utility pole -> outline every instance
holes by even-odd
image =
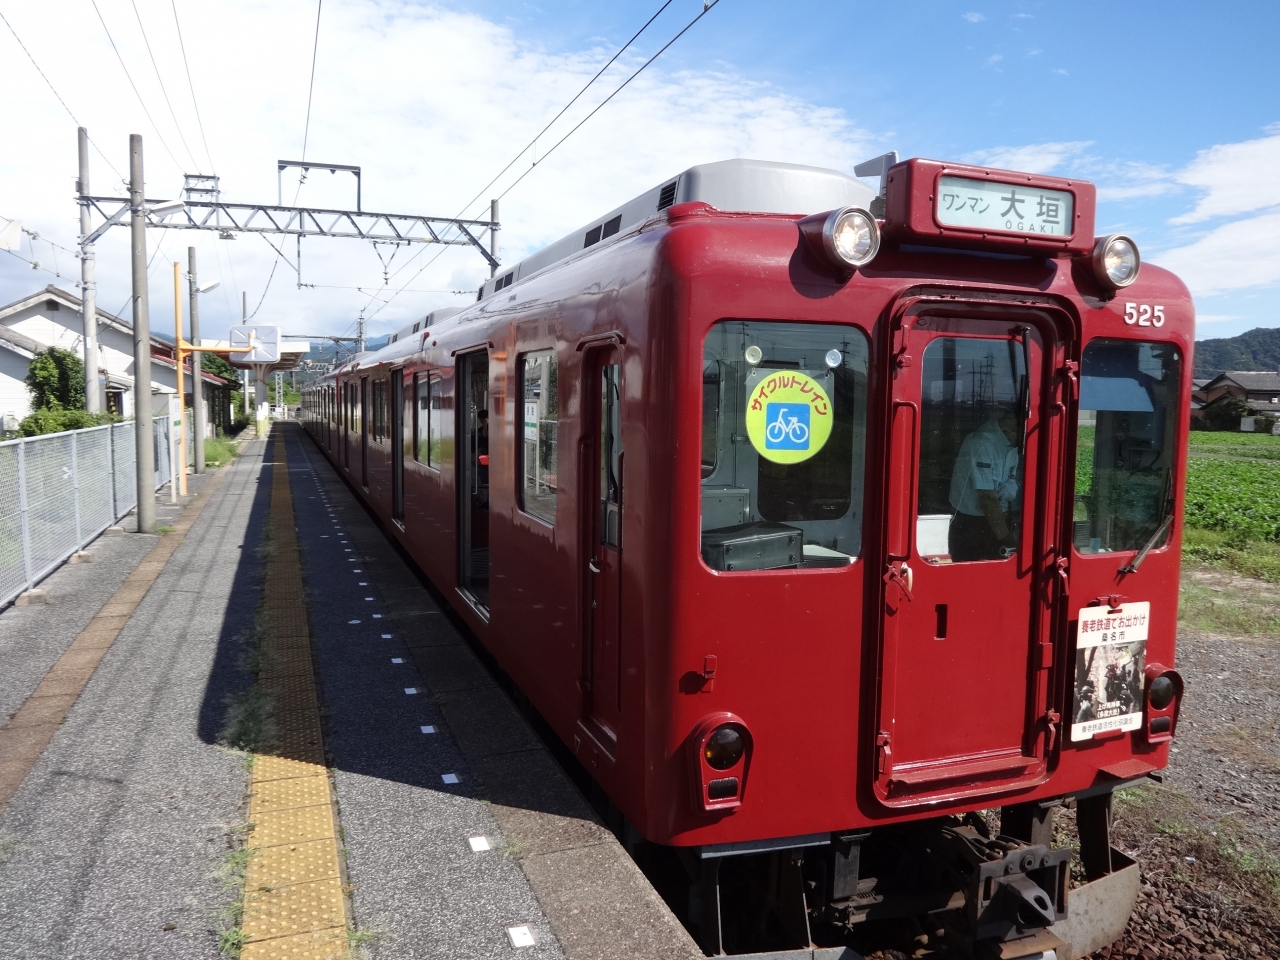
[[[130,136],[130,212],[133,307],[135,448],[138,533],[155,534],[154,455],[154,436],[151,389],[151,355],[146,240],[145,202],[142,136],[134,134]]]
[[[95,258],[93,241],[88,239],[91,232],[91,207],[85,199],[90,193],[89,174],[88,139],[86,127],[78,127],[78,175],[77,185],[80,209],[80,241],[82,318],[86,408],[91,413],[99,413],[102,409],[102,392],[99,385],[98,343],[96,315],[96,289],[94,275]]]
[[[251,412],[249,369],[245,368],[243,371],[243,399],[244,413],[247,418]],[[247,310],[247,291],[242,291],[242,322],[247,322],[248,315]]]
[[[194,472],[201,475],[205,470],[205,424],[206,416],[202,393],[202,361],[200,352],[194,352],[192,356],[194,455]],[[189,288],[191,336],[191,343],[198,347],[201,345],[198,306],[198,291],[196,247],[188,247],[189,261]]]
[[[499,231],[498,221],[499,199],[491,199],[491,220],[493,224],[490,234],[491,277],[496,275],[498,267],[498,229]]]
[[[356,353],[361,353],[365,351],[365,338],[366,322],[362,314],[357,320],[357,334],[356,339],[357,349]]]

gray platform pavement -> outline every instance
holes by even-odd
[[[417,577],[313,443],[296,427],[286,433],[296,521],[304,566],[322,701],[327,715],[325,737],[335,776],[356,923],[375,937],[370,952],[376,958],[546,957],[692,960],[702,953],[555,761]],[[537,944],[513,952],[506,928],[528,925]],[[483,836],[491,849],[473,853],[470,838]]]
[[[269,493],[269,470],[262,469],[262,442],[254,442],[229,468],[199,517],[103,659],[56,735],[0,816],[0,958],[217,958],[217,914],[232,896],[215,875],[229,844],[227,830],[242,820],[246,778],[241,758],[217,745],[227,697],[249,681],[239,663],[239,642],[257,606],[260,577],[256,553]],[[156,541],[151,537],[126,534],[97,541],[92,563],[65,567],[47,580],[48,606],[11,608],[0,614],[1,697],[10,713]],[[173,519],[162,495],[157,522]]]

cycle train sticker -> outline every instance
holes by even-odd
[[[822,385],[815,379],[803,373],[792,371],[777,371],[768,374],[751,386],[745,417],[747,433],[753,447],[764,459],[783,464],[795,464],[811,458],[823,448],[830,436],[834,419],[831,400]]]

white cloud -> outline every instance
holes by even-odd
[[[962,18],[971,23],[975,24],[984,21],[986,18],[984,14],[978,12],[970,11],[962,14]]]
[[[453,216],[610,57],[617,40],[563,53],[526,43],[507,25],[402,0],[351,0],[323,7],[307,158],[362,166],[364,209]],[[509,264],[691,164],[741,156],[846,169],[884,147],[841,110],[820,107],[722,68],[669,72],[657,61],[502,200],[502,257]],[[204,124],[227,201],[276,201],[276,158],[297,158],[301,150],[315,15],[286,0],[224,0],[215,16],[201,16],[198,5],[178,4]],[[108,25],[177,161],[168,157],[137,103],[96,17],[58,17],[48,4],[20,4],[5,12],[39,63],[119,171],[127,171],[127,134],[144,134],[149,197],[174,197],[193,166],[206,168],[168,0],[137,0],[141,15],[194,159],[187,156],[168,114],[129,5],[101,3]],[[0,211],[71,247],[76,236],[74,126],[6,32],[0,38],[8,85],[0,113],[6,129],[23,131],[23,148],[0,152]],[[213,233],[169,231],[152,265],[152,327],[171,330],[168,261],[185,258],[188,243],[199,247],[201,278],[223,279],[223,288],[202,299],[204,330],[213,336],[239,315],[238,290],[248,290],[251,311],[262,294],[275,255],[259,237],[220,242]],[[352,290],[296,290],[293,269],[280,263],[258,320],[276,320],[289,330],[341,332],[369,298]],[[367,243],[309,239],[303,243],[302,278],[308,283],[379,288],[385,268]],[[449,249],[410,285],[413,291],[473,290],[489,272],[475,250]],[[99,301],[105,310],[120,309],[130,296],[127,231],[111,230],[98,247]],[[444,293],[405,293],[379,314],[369,334],[385,333],[433,307],[467,302]],[[539,157],[640,63],[625,57],[539,144]],[[349,206],[354,200],[350,179],[316,171],[300,192],[300,204]],[[16,299],[49,280],[8,256],[0,261],[0,303]],[[94,193],[120,192],[118,179],[95,152],[91,157]],[[529,163],[526,157],[471,210],[476,216]],[[381,250],[393,273],[419,250]],[[433,248],[390,282],[395,289],[440,248]],[[700,30],[715,28],[710,18],[680,42],[695,51]]]
[[[1280,124],[1268,128],[1269,136],[1237,143],[1217,145],[1199,152],[1191,163],[1176,175],[1178,182],[1205,192],[1193,211],[1173,219],[1173,223],[1195,223],[1218,217],[1237,215],[1280,205],[1280,177],[1276,174],[1280,166]]]
[[[1081,156],[1093,141],[1070,141],[1066,142],[1052,142],[1012,147],[998,147],[969,154],[965,159],[972,163],[1012,170],[1036,173],[1050,173],[1069,161]]]
[[[1043,51],[1039,48],[1032,48],[1027,51],[1026,56],[1028,58],[1033,58],[1039,56]]]
[[[1000,54],[993,54],[986,59],[985,65],[989,67],[994,66],[1004,60],[1004,56]]]
[[[1222,225],[1191,244],[1162,253],[1152,259],[1180,276],[1197,298],[1242,288],[1266,286],[1280,281],[1280,212],[1272,212]]]
[[[1060,68],[1055,68],[1052,72],[1057,75],[1065,76],[1069,76],[1068,70]]]

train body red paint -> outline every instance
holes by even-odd
[[[1057,804],[1078,802],[1090,877],[1120,872],[1103,828],[1084,834],[1113,788],[1165,767],[1182,683],[1173,671],[1185,441],[1194,325],[1191,297],[1177,277],[1148,264],[1131,286],[1110,290],[1093,267],[1093,188],[1085,183],[911,161],[887,172],[882,247],[869,264],[850,270],[826,259],[797,224],[819,211],[731,212],[698,201],[673,203],[538,270],[489,282],[479,303],[344,364],[305,395],[309,432],[639,833],[649,842],[713,853],[832,845],[824,883],[838,902],[841,847],[881,828],[1006,807],[1010,835]],[[1072,194],[1077,226],[1057,241],[930,221],[942,175]],[[744,426],[746,392],[788,371],[819,387],[839,417],[826,450],[791,462]],[[1014,486],[981,490],[989,456],[961,437],[986,428]],[[727,723],[742,754],[724,772],[709,766],[707,738]],[[956,545],[965,521],[1000,551],[962,561]],[[1176,686],[1173,702],[1148,703],[1157,678]],[[991,424],[1021,421],[1001,444]]]

